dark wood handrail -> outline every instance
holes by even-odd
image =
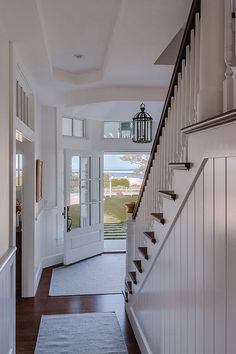
[[[191,33],[192,28],[195,30],[195,24],[196,14],[199,13],[200,15],[201,5],[201,0],[193,0],[187,23],[185,29],[184,33],[180,47],[175,65],[169,87],[163,109],[157,130],[155,137],[147,166],[137,202],[133,214],[133,219],[135,219],[142,199],[149,175],[155,156],[162,132],[165,125],[165,118],[167,117],[168,109],[171,104],[171,99],[174,95],[174,88],[176,84],[177,86],[178,80],[178,75],[181,71],[182,65],[182,60],[186,58],[186,49],[187,45],[190,45]]]

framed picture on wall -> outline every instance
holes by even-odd
[[[43,161],[39,160],[36,160],[36,202],[39,202],[42,198],[42,187],[43,169]]]

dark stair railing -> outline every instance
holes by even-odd
[[[153,144],[143,181],[140,191],[139,195],[138,200],[134,209],[133,215],[133,219],[135,219],[137,215],[138,211],[144,192],[155,156],[156,150],[157,152],[157,147],[160,142],[160,138],[162,134],[162,131],[165,126],[165,120],[168,115],[168,110],[171,105],[171,100],[174,95],[174,91],[175,87],[178,83],[178,74],[181,73],[182,65],[182,60],[186,58],[186,46],[190,45],[191,35],[191,31],[195,30],[196,20],[196,14],[199,13],[200,15],[201,5],[201,0],[194,0],[192,4],[190,12],[184,33],[179,51],[174,69],[165,102],[161,116],[156,135]]]

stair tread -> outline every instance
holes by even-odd
[[[172,163],[168,163],[168,166],[172,168],[179,169],[190,170],[190,169],[192,165],[190,162],[170,162]]]
[[[122,289],[122,293],[126,303],[127,301],[128,303],[128,292],[127,291],[123,291]]]
[[[151,213],[151,215],[157,219],[160,223],[164,225],[165,223],[165,221],[163,217],[163,213]]]
[[[130,281],[125,281],[125,285],[130,295],[131,293],[132,295],[132,282]]]
[[[131,271],[130,273],[129,271],[129,275],[134,284],[137,284],[136,273],[135,271]]]
[[[142,264],[141,260],[134,260],[133,262],[135,266],[140,273],[142,273]]]
[[[142,255],[143,255],[146,260],[148,260],[149,259],[148,254],[148,248],[146,247],[138,247],[138,249]]]
[[[153,232],[144,232],[144,233],[152,242],[154,245],[156,242],[155,233]]]
[[[165,197],[174,201],[175,201],[177,196],[174,192],[175,191],[163,190],[159,190],[159,193]]]

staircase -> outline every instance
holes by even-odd
[[[200,73],[200,1],[194,1],[192,6],[167,96],[142,187],[132,218],[128,221],[127,238],[127,263],[125,300],[127,313],[142,353],[165,354],[188,354],[192,353],[223,354],[235,352],[236,342],[233,333],[236,323],[236,281],[233,276],[236,265],[236,248],[235,243],[236,225],[235,216],[236,188],[233,184],[236,179],[236,109],[202,121],[198,121],[197,112],[197,96],[199,91]]]

